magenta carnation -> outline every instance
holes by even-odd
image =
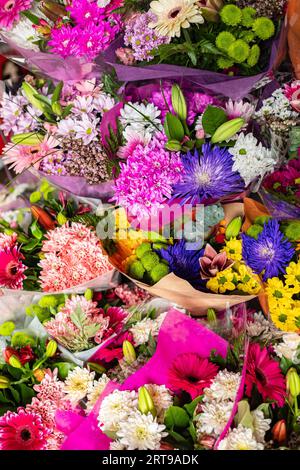
[[[0,0],[0,27],[7,30],[11,29],[14,23],[20,20],[20,12],[27,10],[32,7],[33,0]]]

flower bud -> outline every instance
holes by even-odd
[[[105,367],[104,367],[97,363],[89,362],[87,364],[91,370],[92,370],[100,374],[102,374],[106,372],[106,371]]]
[[[86,300],[91,301],[93,298],[93,291],[91,289],[87,289],[84,294],[84,296]]]
[[[33,371],[33,374],[35,378],[38,382],[40,382],[44,379],[45,375],[45,371],[42,369],[37,369]]]
[[[55,22],[60,18],[66,16],[67,12],[65,6],[60,4],[57,2],[49,0],[44,0],[40,2],[39,7],[41,11],[50,21]]]
[[[185,98],[180,88],[176,83],[172,87],[172,105],[175,112],[182,121],[186,121],[187,117],[187,106]]]
[[[213,437],[208,435],[204,435],[200,438],[199,439],[199,444],[207,449],[213,449],[216,441],[217,440]]]
[[[36,98],[36,95],[38,95],[38,91],[30,84],[27,82],[23,82],[22,84],[22,88],[25,95],[28,101],[37,109],[43,112],[44,112],[45,108],[45,104],[43,102]]]
[[[52,340],[50,340],[47,345],[45,355],[48,359],[49,358],[53,357],[56,353],[57,349],[57,345],[56,341]]]
[[[217,319],[215,310],[213,308],[209,308],[207,311],[207,319],[209,323],[214,323],[216,320]]]
[[[63,111],[62,108],[62,107],[59,102],[56,102],[52,104],[52,109],[54,113],[58,116],[62,116]]]
[[[68,220],[65,216],[64,214],[60,213],[57,216],[57,221],[60,226],[64,225]]]
[[[123,343],[123,353],[125,361],[129,364],[133,363],[136,359],[136,355],[135,350],[133,346],[129,341],[125,340]]]
[[[30,132],[28,133],[16,134],[11,137],[11,142],[17,145],[32,146],[39,145],[44,139],[44,135],[34,132]]]
[[[238,216],[231,220],[226,229],[225,234],[226,239],[229,240],[238,236],[239,235],[242,224],[242,217]]]
[[[286,377],[287,379],[287,389],[290,394],[293,398],[297,398],[300,394],[300,378],[295,368],[290,368],[288,372]]]
[[[7,377],[0,375],[0,389],[6,389],[10,387],[10,381]]]
[[[21,369],[22,367],[22,365],[20,361],[16,356],[12,355],[8,360],[9,365],[17,369]]]
[[[40,201],[41,197],[41,193],[38,191],[33,191],[35,192],[31,193],[30,198],[30,203],[33,204],[39,201]]]
[[[141,386],[139,390],[138,395],[138,408],[141,413],[146,414],[150,413],[154,416],[156,416],[156,411],[153,400],[149,392],[145,386]]]
[[[42,227],[46,230],[50,230],[54,229],[56,224],[55,222],[49,214],[43,209],[38,206],[33,205],[32,207],[31,205],[31,211],[33,218],[37,220]]]
[[[232,137],[244,126],[245,122],[246,121],[242,118],[236,118],[226,122],[217,128],[211,139],[211,143],[215,144],[229,140]]]
[[[282,444],[286,439],[287,434],[286,429],[286,423],[284,419],[282,419],[275,424],[272,429],[272,438],[280,444]]]

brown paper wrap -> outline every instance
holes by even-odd
[[[289,0],[288,5],[286,21],[287,31],[287,35],[289,54],[290,58],[292,62],[296,78],[300,80],[300,0]]]

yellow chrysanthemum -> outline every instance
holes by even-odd
[[[285,299],[291,299],[293,294],[293,292],[285,285],[284,285],[283,281],[276,277],[275,277],[273,278],[268,279],[267,283],[266,292],[271,301],[272,300],[282,303]]]
[[[149,24],[150,27],[155,29],[158,34],[162,36],[176,37],[180,37],[181,33],[181,28],[189,28],[191,23],[196,23],[200,24],[205,22],[197,3],[197,0],[157,0],[150,3],[150,12],[156,16],[156,20]]]
[[[230,238],[232,239],[225,241],[226,245],[222,251],[226,251],[227,257],[235,261],[239,261],[242,260],[242,241],[235,238]]]
[[[292,289],[294,294],[296,294],[300,293],[300,261],[297,262],[299,263],[291,262],[289,265],[286,269],[286,273],[285,277],[286,281],[285,280],[286,286],[287,286]]]
[[[231,268],[225,270],[218,273],[217,274],[215,278],[210,279],[207,283],[207,288],[208,288],[214,292],[218,293],[224,293],[227,291],[232,291],[236,289],[236,285],[234,282],[236,279],[235,273],[233,272]]]
[[[293,312],[293,310],[287,310],[283,313],[281,309],[270,309],[270,314],[272,321],[277,328],[283,331],[291,332],[295,332],[299,330],[299,328],[297,327],[295,322],[296,318]]]
[[[239,282],[237,286],[237,288],[243,292],[253,295],[257,295],[260,291],[261,289],[261,285],[260,280],[258,276],[252,272],[252,270],[243,264],[240,264],[238,268]]]

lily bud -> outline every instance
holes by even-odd
[[[106,369],[102,366],[101,365],[96,363],[88,362],[87,364],[91,370],[92,370],[100,374],[102,374],[106,372]]]
[[[236,118],[226,122],[217,128],[210,141],[214,144],[226,141],[230,139],[232,137],[244,126],[245,122],[246,121],[242,118]]]
[[[60,213],[57,216],[57,221],[60,226],[65,224],[68,220],[65,216],[64,214]]]
[[[149,392],[145,386],[141,386],[139,390],[138,395],[138,408],[141,413],[146,414],[150,413],[154,416],[156,416],[156,411],[153,400]]]
[[[226,229],[225,234],[226,240],[229,240],[238,236],[242,225],[242,217],[238,216],[231,220]]]
[[[45,104],[34,96],[38,94],[38,91],[30,84],[26,82],[23,82],[22,84],[22,88],[24,92],[26,97],[31,104],[37,109],[43,112],[44,112],[45,108]]]
[[[272,435],[274,440],[281,444],[285,441],[287,436],[286,427],[286,423],[284,419],[282,419],[275,424],[272,429]]]
[[[290,394],[293,398],[297,398],[300,394],[300,378],[295,368],[290,368],[287,374],[287,389]]]
[[[34,205],[32,206],[31,207],[31,211],[33,218],[37,220],[42,227],[46,230],[51,230],[55,228],[56,224],[56,223],[48,213],[43,209],[38,206]]]
[[[89,301],[93,299],[93,291],[91,289],[87,289],[84,294],[85,299]]]
[[[0,378],[0,389],[6,389],[10,387],[10,380],[6,377],[1,375]]]
[[[176,83],[172,87],[172,105],[175,112],[182,121],[186,121],[187,117],[187,106],[185,98],[180,88]]]
[[[22,368],[22,365],[20,361],[16,356],[12,355],[9,359],[8,361],[9,365],[15,368],[20,369]]]
[[[136,359],[136,355],[135,350],[133,346],[129,341],[125,340],[123,343],[123,352],[124,358],[128,364],[129,364],[133,363]]]
[[[53,357],[56,353],[57,349],[57,345],[56,341],[52,340],[50,340],[47,345],[45,354],[47,358],[49,358]]]
[[[44,15],[53,22],[55,22],[61,17],[62,17],[66,16],[67,12],[64,6],[56,2],[49,0],[45,0],[47,1],[41,1],[39,5],[39,8]]]
[[[62,116],[63,112],[62,107],[59,102],[56,102],[52,104],[52,109],[54,113],[58,116]]]
[[[207,319],[209,323],[214,323],[216,320],[217,319],[215,310],[213,308],[209,308],[207,311]]]
[[[38,202],[39,200],[40,202],[41,197],[41,193],[38,191],[33,191],[35,192],[31,193],[30,198],[30,203],[33,204]]]

